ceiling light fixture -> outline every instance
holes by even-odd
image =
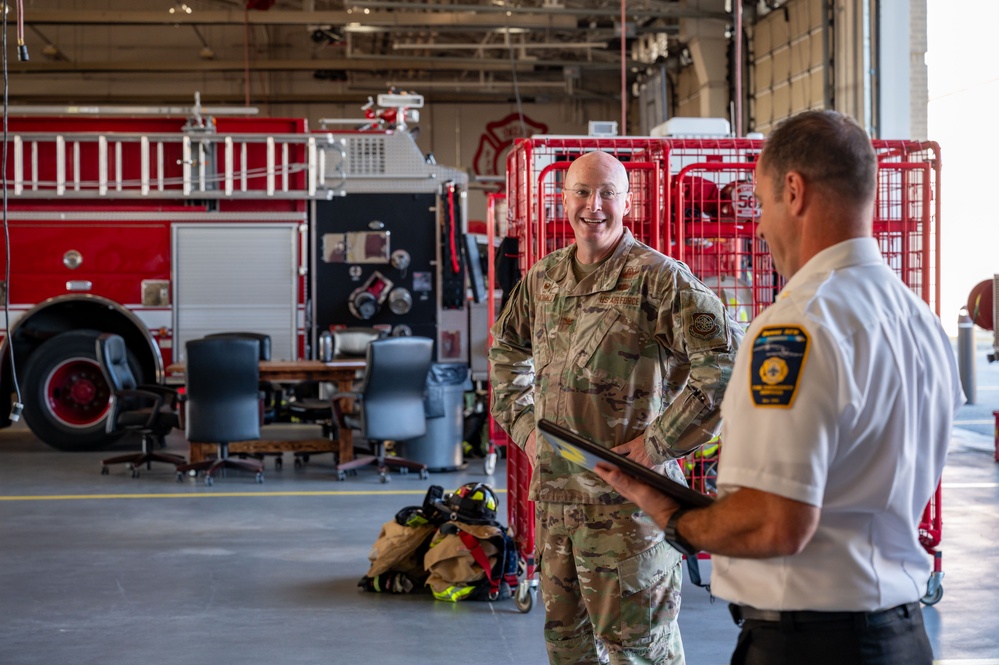
[[[191,27],[197,36],[201,43],[202,47],[199,52],[199,57],[204,60],[209,60],[214,59],[215,55],[214,50],[210,46],[198,27],[195,25],[191,25]]]

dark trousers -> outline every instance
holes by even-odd
[[[778,620],[756,620],[747,617],[741,624],[742,628],[730,665],[932,665],[933,654],[925,629],[919,603],[911,603],[879,612],[863,613],[781,612]],[[733,615],[737,616],[738,610],[733,607]]]

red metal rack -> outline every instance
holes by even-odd
[[[507,235],[519,238],[519,267],[523,273],[545,254],[571,243],[574,236],[561,204],[562,183],[571,161],[582,153],[600,149],[618,157],[627,167],[634,205],[624,221],[637,239],[687,264],[698,278],[718,293],[736,320],[745,326],[775,300],[784,282],[776,272],[765,242],[755,236],[759,210],[753,191],[756,162],[764,142],[750,139],[676,139],[565,137],[537,137],[520,141],[507,158]],[[934,142],[872,141],[880,163],[873,233],[889,267],[939,315],[940,293],[940,169],[939,148]],[[513,453],[508,469],[510,496],[509,517],[526,560],[533,562],[533,508],[526,503],[529,462]],[[938,486],[919,525],[920,541],[936,561],[923,603],[934,604],[942,595],[941,555],[936,549],[941,539],[940,490]],[[693,488],[712,495],[716,490],[716,471],[722,443],[703,447],[682,461],[689,483]],[[503,434],[491,422],[490,433]],[[527,578],[533,578],[533,566],[528,567]]]

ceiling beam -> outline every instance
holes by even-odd
[[[482,71],[511,72],[514,68],[519,73],[530,74],[538,67],[582,66],[589,72],[619,70],[620,65],[614,62],[593,62],[534,60],[513,61],[502,58],[465,58],[378,56],[366,56],[336,59],[260,59],[251,61],[250,68],[253,72],[270,71],[306,71],[329,70],[356,71],[422,70],[431,71]],[[182,72],[244,72],[247,64],[240,60],[173,60],[137,61],[124,60],[79,62],[30,60],[26,62],[10,62],[10,74],[22,73],[41,74],[117,73],[140,72],[159,73]]]
[[[620,18],[621,11],[619,7],[573,7],[553,5],[529,7],[529,8],[487,4],[462,4],[422,5],[428,11],[463,11],[487,13],[500,13],[514,17],[519,13],[527,13],[561,15],[570,15],[584,17],[601,17]],[[659,2],[655,7],[642,9],[632,8],[626,10],[626,17],[631,18],[700,18],[724,20],[731,20],[730,13],[703,10],[678,2]],[[353,4],[355,14],[359,8],[380,9],[409,9],[413,6],[411,2],[401,2],[397,0],[364,0]]]
[[[171,25],[268,25],[301,26],[326,25],[341,26],[354,23],[375,27],[423,27],[456,26],[470,31],[506,28],[577,30],[577,20],[573,15],[553,13],[545,14],[519,11],[510,16],[501,13],[483,12],[478,9],[474,12],[429,12],[403,11],[362,13],[341,11],[295,11],[281,10],[244,12],[237,10],[198,10],[191,13],[170,13],[165,10],[154,11],[74,10],[37,10],[29,8],[25,13],[24,20],[27,25]]]
[[[17,105],[56,105],[60,107],[104,104],[150,106],[191,106],[191,95],[187,93],[165,93],[143,94],[97,91],[89,95],[74,94],[70,100],[65,94],[54,93],[21,95],[11,98],[10,113],[17,115]],[[339,92],[325,93],[253,93],[250,106],[256,107],[272,104],[314,104],[318,105],[349,104],[362,105],[374,92]],[[516,96],[509,90],[488,91],[484,90],[430,90],[422,94],[426,104],[493,104],[516,103]],[[606,94],[575,89],[571,95],[559,90],[521,94],[521,103],[533,103],[540,100],[548,102],[565,100],[578,101],[605,101],[613,97]],[[242,93],[202,94],[202,103],[210,106],[229,105],[243,108],[246,99]]]

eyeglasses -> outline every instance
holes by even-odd
[[[605,189],[593,190],[583,187],[575,187],[573,188],[563,188],[563,191],[580,200],[589,200],[595,190],[597,195],[602,201],[608,202],[615,199],[620,195],[628,192],[621,192],[611,189]]]

